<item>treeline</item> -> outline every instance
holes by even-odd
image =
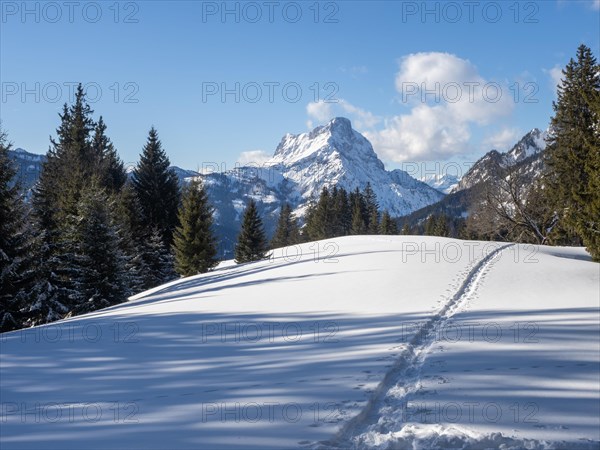
[[[203,272],[217,265],[216,247],[212,231],[212,211],[202,186],[193,183],[181,193],[176,175],[169,169],[170,163],[155,129],[151,129],[137,165],[129,177],[106,131],[107,127],[102,117],[96,121],[79,85],[73,105],[65,105],[60,116],[60,124],[51,142],[40,178],[33,191],[31,203],[25,203],[16,185],[12,186],[11,180],[16,173],[7,153],[11,147],[5,132],[0,133],[0,332],[46,323],[123,302],[131,295],[176,278],[178,274],[187,275]]]
[[[318,199],[308,205],[304,220],[304,226],[300,227],[298,220],[293,214],[291,207],[287,203],[282,207],[274,236],[271,242],[271,248],[277,248],[300,243],[350,235],[381,234],[398,234],[397,224],[387,211],[380,212],[377,198],[370,184],[368,183],[362,192],[357,188],[349,193],[343,188],[335,186],[331,188],[323,187]]]

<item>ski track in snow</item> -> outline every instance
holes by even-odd
[[[387,424],[397,423],[397,419],[385,420],[386,414],[385,409],[391,408],[391,413],[395,410],[394,405],[402,405],[415,392],[419,389],[420,373],[435,340],[435,333],[458,311],[465,306],[475,293],[485,275],[489,270],[500,253],[515,244],[507,244],[495,249],[475,263],[455,292],[443,305],[441,309],[436,313],[418,329],[390,370],[386,374],[384,378],[377,387],[362,412],[345,424],[331,441],[323,441],[307,446],[314,449],[327,448],[357,448],[357,439],[366,431],[382,433],[388,433]],[[369,446],[358,444],[358,448]]]

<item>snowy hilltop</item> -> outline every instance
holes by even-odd
[[[178,280],[136,295],[124,304],[46,325],[2,334],[1,350],[2,448],[21,449],[54,448],[67,449],[96,448],[165,449],[288,449],[292,448],[421,449],[456,448],[553,449],[597,449],[599,438],[598,317],[599,271],[583,248],[550,247],[414,236],[351,236],[278,249],[269,260],[239,265],[226,261],[212,272]]]

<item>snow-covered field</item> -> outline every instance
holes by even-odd
[[[272,260],[238,266],[226,262],[210,274],[183,279],[136,296],[125,304],[54,324],[1,335],[0,448],[210,448],[427,448],[598,448],[600,440],[600,265],[592,263],[583,249],[514,245],[412,236],[341,238],[277,250]]]

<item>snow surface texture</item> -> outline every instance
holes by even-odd
[[[224,262],[215,272],[179,280],[136,296],[128,303],[53,324],[1,335],[0,436],[2,449],[21,448],[321,448],[599,448],[599,333],[600,265],[591,262],[584,249],[528,246],[409,236],[340,238],[276,250],[271,260],[241,265]]]

